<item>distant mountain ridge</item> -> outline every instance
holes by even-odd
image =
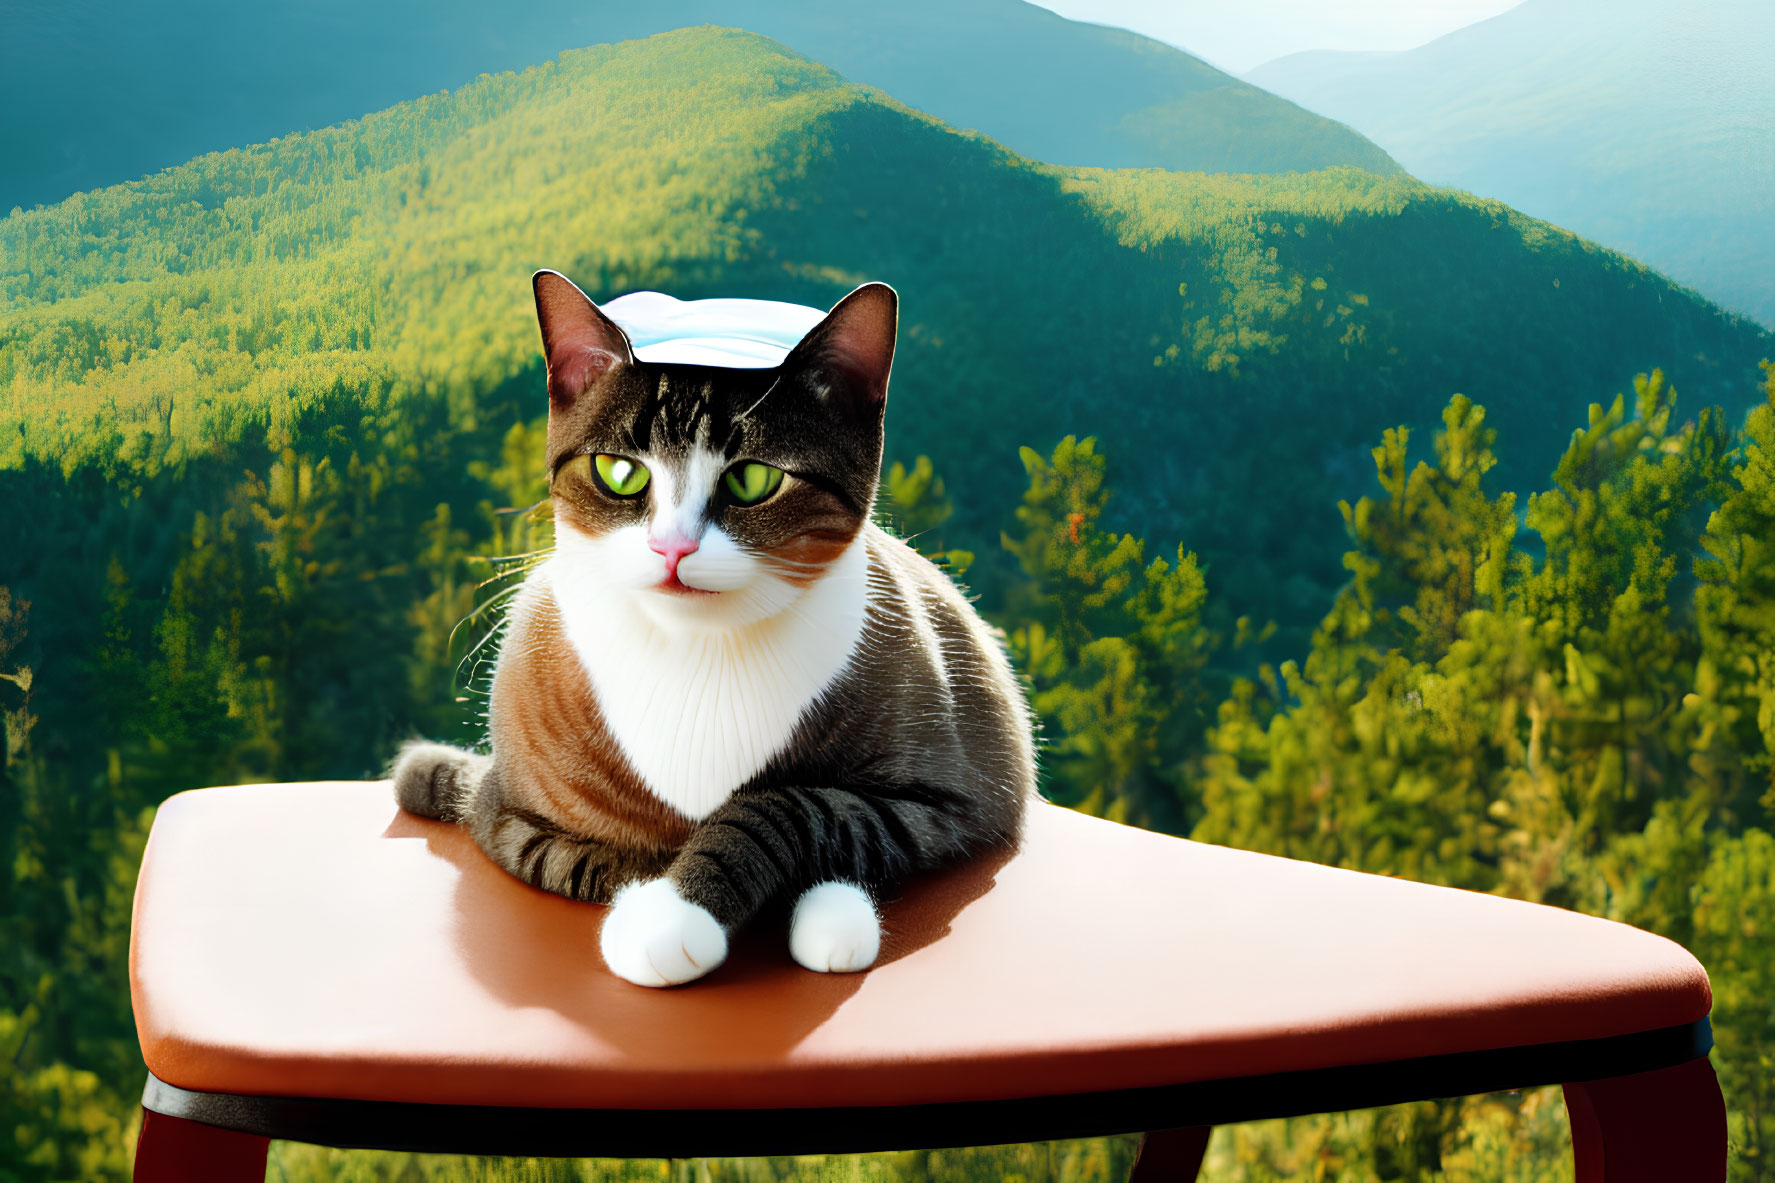
[[[127,180],[203,153],[344,121],[422,94],[463,85],[479,74],[532,66],[574,46],[625,40],[700,24],[745,27],[961,128],[978,128],[1030,158],[1071,165],[1274,173],[1348,165],[1388,174],[1399,167],[1353,131],[1232,77],[1171,46],[1127,32],[1069,21],[1022,0],[904,0],[892,5],[831,4],[826,0],[551,0],[505,7],[468,0],[268,0],[263,4],[130,5],[118,0],[13,0],[0,50],[0,212]]]
[[[953,544],[987,550],[1025,483],[1018,446],[1048,448],[1064,434],[1097,435],[1115,467],[1116,520],[1150,538],[1181,541],[1211,563],[1215,585],[1257,617],[1314,618],[1343,574],[1337,501],[1371,487],[1373,441],[1397,422],[1430,429],[1452,392],[1471,395],[1509,442],[1503,487],[1534,487],[1566,445],[1564,427],[1656,365],[1668,371],[1689,408],[1718,400],[1738,414],[1758,395],[1756,367],[1773,340],[1628,260],[1491,202],[1349,168],[1277,178],[1055,168],[1026,161],[982,135],[958,132],[754,34],[702,28],[564,54],[557,62],[408,102],[344,126],[202,157],[147,179],[0,219],[0,471],[56,468],[122,482],[175,481],[194,464],[228,467],[241,449],[299,447],[315,433],[373,433],[384,420],[444,407],[457,432],[540,417],[540,365],[527,276],[541,265],[563,270],[599,300],[646,287],[685,297],[740,295],[827,307],[860,281],[884,278],[903,296],[888,438],[890,460],[930,454],[957,504]]]
[[[1654,0],[1528,0],[1514,9],[1403,53],[1302,53],[1278,59],[1247,73],[1246,79],[1364,132],[1422,179],[1489,196],[1639,258],[1723,304],[1775,326],[1775,35],[1775,5],[1765,0],[1702,0],[1681,6]]]

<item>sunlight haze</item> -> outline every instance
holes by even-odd
[[[1237,5],[1190,0],[1182,4],[1165,0],[1034,0],[1041,6],[1070,19],[1120,27],[1172,44],[1229,72],[1242,73],[1278,57],[1308,50],[1407,50],[1513,7],[1520,0],[1338,0],[1330,5],[1307,0],[1242,0]]]

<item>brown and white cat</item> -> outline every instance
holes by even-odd
[[[872,282],[849,294],[773,368],[744,369],[640,361],[626,333],[563,275],[542,270],[533,282],[549,377],[547,456],[556,528],[555,553],[528,577],[507,620],[490,696],[491,756],[419,741],[405,747],[393,770],[398,803],[419,815],[459,820],[491,858],[526,883],[576,899],[612,902],[600,943],[611,971],[640,985],[674,985],[706,974],[726,958],[729,934],[773,898],[794,898],[790,952],[810,970],[864,970],[880,950],[876,896],[909,876],[1014,840],[1036,783],[1028,707],[997,635],[939,568],[872,522],[898,306],[892,288]]]

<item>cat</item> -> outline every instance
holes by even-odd
[[[731,934],[772,899],[793,899],[789,951],[802,966],[825,973],[864,970],[880,955],[879,898],[909,876],[1015,842],[1037,783],[1030,713],[998,634],[938,567],[872,521],[882,455],[884,411],[897,330],[898,295],[873,282],[848,294],[771,369],[640,361],[627,333],[565,276],[545,269],[532,277],[550,396],[546,442],[556,534],[554,552],[523,581],[501,642],[489,699],[490,756],[417,740],[405,746],[391,771],[398,804],[416,814],[460,822],[495,863],[530,885],[576,899],[610,903],[599,944],[610,971],[641,986],[679,985],[723,963]]]

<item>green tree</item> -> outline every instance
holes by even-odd
[[[1709,969],[1714,991],[1715,1063],[1730,1110],[1731,1180],[1758,1183],[1775,1177],[1775,957],[1770,950],[1775,931],[1775,839],[1761,829],[1752,829],[1716,844],[1693,889],[1695,897],[1693,950]]]
[[[1693,569],[1700,583],[1694,596],[1701,647],[1693,691],[1685,700],[1693,771],[1706,781],[1708,796],[1731,819],[1741,824],[1775,818],[1775,364],[1764,362],[1766,403],[1750,413],[1732,472],[1732,486],[1709,519]]]
[[[1529,499],[1525,520],[1544,553],[1517,541],[1512,497],[1483,491],[1494,439],[1481,410],[1458,396],[1446,408],[1434,463],[1405,472],[1407,433],[1390,430],[1374,455],[1385,500],[1345,505],[1351,579],[1320,626],[1307,659],[1235,684],[1209,737],[1198,838],[1580,908],[1640,925],[1687,943],[1701,941],[1692,891],[1749,813],[1769,741],[1752,720],[1760,706],[1769,581],[1764,546],[1770,501],[1764,412],[1754,414],[1737,454],[1716,408],[1678,424],[1674,393],[1658,372],[1635,380],[1635,415],[1595,405],[1553,474],[1553,487]],[[1309,1118],[1302,1133],[1336,1155],[1355,1154],[1385,1177],[1430,1178],[1457,1150],[1471,1163],[1481,1143],[1468,1134],[1486,1103],[1469,1102],[1398,1112],[1358,1134]],[[1761,1070],[1751,1043],[1722,1038],[1717,1061],[1746,1099],[1733,1102],[1734,1128],[1752,1130],[1766,1100],[1751,1082]],[[1737,945],[1715,965],[1716,981],[1730,981],[1756,955]],[[1699,543],[1698,588],[1678,575]],[[1719,887],[1757,899],[1742,872]],[[1745,1022],[1751,1040],[1762,1019],[1720,1012],[1720,1023]],[[1758,845],[1735,857],[1740,868],[1760,857]]]
[[[939,530],[954,517],[955,506],[929,456],[920,454],[910,469],[902,461],[893,461],[881,485],[887,503],[889,526],[958,579],[974,562],[975,552],[946,546]]]
[[[1512,746],[1515,701],[1533,663],[1533,638],[1517,624],[1496,619],[1513,569],[1520,578],[1523,563],[1512,561],[1513,497],[1488,497],[1480,483],[1494,462],[1483,411],[1458,395],[1447,407],[1436,445],[1438,464],[1420,463],[1406,476],[1407,430],[1391,429],[1373,455],[1385,502],[1364,499],[1341,507],[1354,548],[1344,560],[1353,577],[1317,630],[1307,659],[1236,682],[1209,737],[1203,780],[1205,815],[1195,834],[1205,840],[1433,882],[1490,888],[1499,859],[1499,828],[1490,811],[1489,748]]]
[[[1092,441],[1068,436],[1047,459],[1028,447],[1020,451],[1031,484],[1016,515],[1022,529],[1002,542],[1024,570],[1025,582],[1013,588],[1004,618],[1017,667],[1028,675],[1047,741],[1041,755],[1046,789],[1052,798],[1087,811],[1171,832],[1182,832],[1196,811],[1186,766],[1200,743],[1211,693],[1206,670],[1219,641],[1202,620],[1208,587],[1194,554],[1179,549],[1174,563],[1161,556],[1147,562],[1143,540],[1102,530],[1099,522],[1107,504],[1106,463]]]

